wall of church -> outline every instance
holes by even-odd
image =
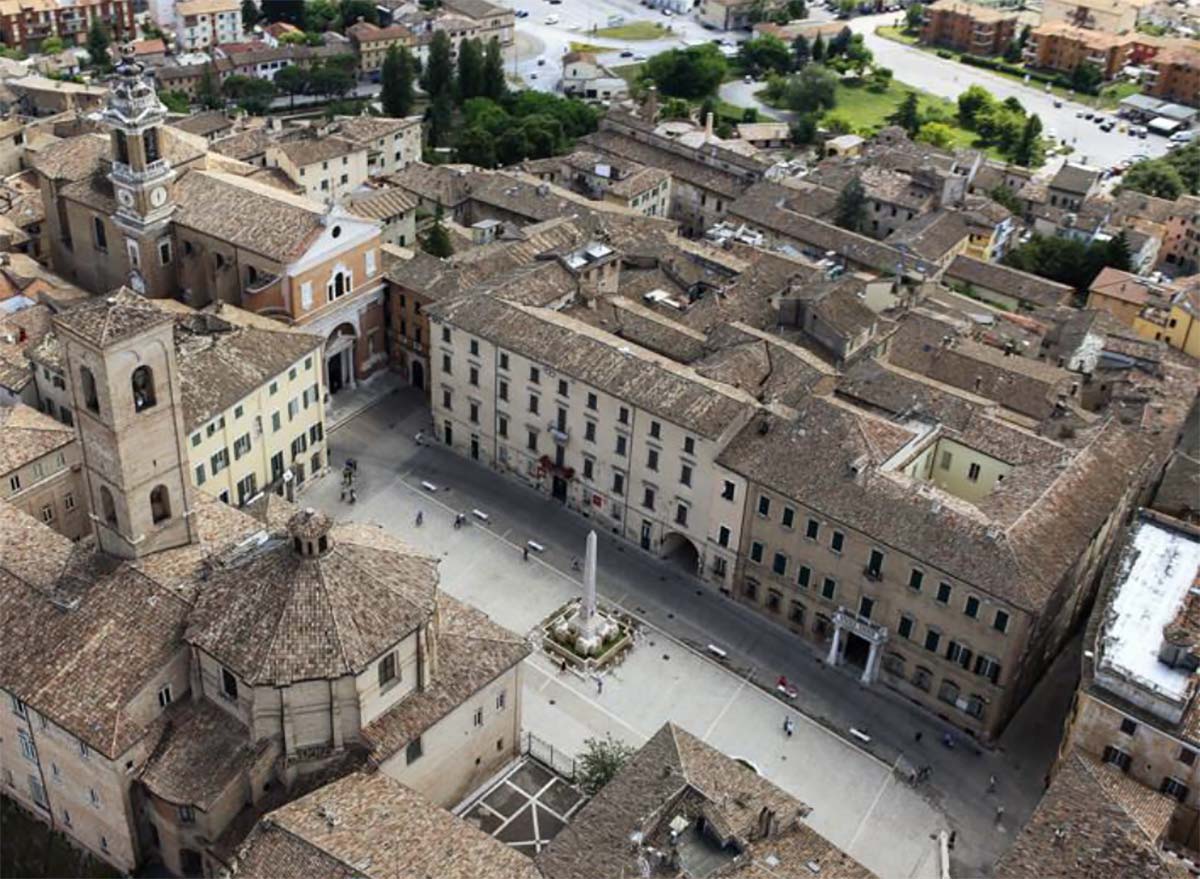
[[[107,215],[67,198],[63,203],[71,245],[70,249],[61,251],[60,257],[68,270],[64,276],[93,293],[107,293],[125,284],[129,274],[129,261],[124,236]]]
[[[256,295],[245,295],[246,288],[269,276],[282,274],[282,265],[258,254],[177,223],[175,227],[176,267],[181,298],[190,305],[199,308],[215,301],[225,302],[254,311],[262,311],[267,305],[278,307],[283,303],[257,301]]]

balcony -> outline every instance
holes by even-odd
[[[574,468],[564,465],[558,465],[553,458],[548,455],[542,455],[539,460],[538,470],[568,480],[572,479],[575,475]]]
[[[113,176],[139,182],[161,176],[170,170],[169,162],[164,159],[159,159],[148,164],[145,169],[141,171],[136,170],[129,165],[118,161],[113,161]]]
[[[882,574],[881,570],[872,568],[868,566],[863,569],[863,575],[866,580],[873,582],[880,582],[882,579]]]
[[[565,425],[560,425],[555,422],[550,422],[547,426],[547,430],[557,445],[565,445],[569,441],[570,435],[569,427]]]
[[[249,295],[259,294],[264,292],[277,284],[279,280],[279,276],[267,273],[257,277],[253,282],[248,282],[245,288],[245,292]]]

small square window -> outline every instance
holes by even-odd
[[[1126,735],[1133,735],[1137,729],[1137,723],[1129,718],[1123,718],[1120,725],[1120,732]]]
[[[1182,747],[1178,756],[1178,761],[1188,766],[1194,766],[1196,759],[1196,752],[1188,748]]]

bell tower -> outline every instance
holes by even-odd
[[[80,441],[94,532],[101,548],[112,556],[135,559],[198,540],[191,517],[185,438],[174,338],[174,318],[126,288],[55,315],[54,326],[61,341]]]
[[[107,105],[102,114],[111,131],[111,170],[109,176],[117,206],[113,220],[124,234],[129,267],[129,286],[137,293],[154,297],[169,296],[172,288],[172,244],[170,240],[170,221],[175,209],[173,183],[176,175],[163,153],[162,129],[168,112],[145,77],[143,64],[135,60],[132,45],[126,44],[121,51],[122,55]]]

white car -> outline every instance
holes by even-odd
[[[1172,134],[1169,138],[1171,142],[1178,143],[1189,143],[1196,139],[1197,135],[1197,131],[1182,131]]]
[[[554,25],[558,24],[560,19],[558,15],[552,14],[547,16],[544,20],[544,24],[549,25]]]

